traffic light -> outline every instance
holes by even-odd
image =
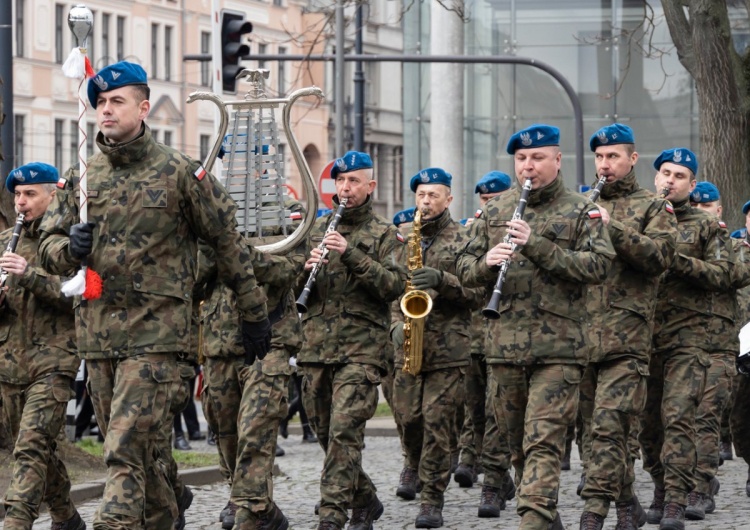
[[[241,43],[242,36],[252,31],[253,27],[251,22],[245,20],[245,15],[234,12],[222,10],[221,39],[222,73],[222,80],[223,90],[227,92],[236,92],[236,77],[243,67],[239,66],[239,62],[242,57],[249,55],[250,51],[249,46]]]

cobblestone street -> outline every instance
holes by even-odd
[[[276,460],[283,474],[275,480],[275,499],[290,521],[290,528],[307,530],[318,528],[313,509],[319,495],[318,483],[322,460],[322,452],[318,445],[300,443],[301,436],[290,435],[289,440],[281,440],[287,455]],[[374,528],[405,529],[414,528],[414,520],[418,511],[418,501],[404,502],[394,495],[401,467],[401,454],[397,437],[367,437],[363,459],[365,468],[379,489],[379,496],[385,506],[385,512]],[[736,458],[720,467],[721,490],[716,499],[717,510],[704,521],[687,521],[686,528],[691,530],[714,529],[750,529],[750,499],[744,494],[747,469],[744,461]],[[481,486],[465,489],[452,482],[446,494],[446,503],[443,513],[446,529],[477,529],[517,528],[519,519],[515,512],[515,501],[511,501],[499,519],[479,519],[476,515]],[[218,516],[228,499],[229,489],[224,483],[194,488],[195,498],[187,514],[187,530],[221,530]],[[577,529],[583,502],[575,493],[581,469],[575,450],[571,471],[563,472],[560,496],[561,518],[567,529]],[[638,474],[638,495],[647,506],[650,502],[652,493],[650,479],[639,467]],[[94,512],[99,502],[92,500],[78,507],[91,530]],[[35,525],[34,529],[49,529],[50,519],[44,514]],[[613,506],[604,528],[612,530],[615,525]],[[194,444],[196,449],[211,450],[206,444]],[[658,527],[646,524],[645,529]]]

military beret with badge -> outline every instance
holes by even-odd
[[[57,183],[60,179],[58,170],[55,167],[45,163],[37,162],[33,162],[11,170],[6,179],[6,188],[11,193],[15,193],[15,187],[18,185],[27,185],[51,183]]]
[[[509,140],[506,149],[507,153],[513,155],[518,149],[527,149],[550,146],[559,146],[560,134],[560,129],[554,126],[543,124],[534,124],[515,133]]]
[[[690,195],[690,201],[693,203],[710,203],[720,200],[720,194],[718,188],[713,184],[707,181],[703,181],[697,183]]]
[[[101,92],[106,92],[130,85],[148,85],[148,81],[146,72],[140,65],[125,61],[121,61],[105,67],[89,80],[87,88],[88,98],[92,108],[96,109],[98,96]]]
[[[748,201],[743,205],[742,209],[742,213],[745,215],[747,215],[748,211],[750,211],[750,201]]]
[[[407,209],[406,209],[396,213],[393,219],[393,224],[398,227],[400,224],[412,222],[414,218],[416,207],[412,207]]]
[[[598,147],[604,145],[633,144],[635,143],[633,130],[629,126],[619,123],[615,123],[601,128],[590,137],[590,148],[592,152]]]
[[[433,168],[427,168],[422,170],[411,178],[410,183],[410,189],[416,193],[417,189],[420,184],[441,184],[451,188],[452,176],[447,172],[441,168],[431,167]]]
[[[693,152],[686,148],[671,148],[663,151],[657,158],[654,163],[654,167],[657,171],[660,170],[662,164],[668,162],[683,166],[692,171],[693,175],[697,175],[698,167],[698,161],[697,157]]]
[[[501,192],[509,189],[511,185],[511,178],[508,174],[498,171],[490,171],[483,176],[477,183],[475,187],[475,194],[484,194]]]
[[[373,168],[373,163],[369,154],[363,152],[353,151],[349,151],[343,156],[335,160],[331,172],[331,178],[336,178],[341,173],[347,173],[362,169],[366,169]]]

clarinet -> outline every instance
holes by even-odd
[[[4,252],[14,253],[18,243],[23,225],[25,214],[20,212],[17,217],[12,236]],[[0,269],[0,290],[4,287],[9,275],[9,273],[3,269]]]
[[[597,183],[590,194],[589,199],[592,203],[597,201],[606,182],[607,177],[602,175],[599,179]]]
[[[308,310],[307,301],[318,274],[329,251],[322,241],[317,248],[323,252],[319,261],[313,265],[310,274],[302,291],[296,302],[297,312],[305,314]],[[349,198],[342,198],[336,211],[333,219],[326,230],[324,237],[330,233],[335,232],[339,223]]]
[[[495,320],[500,318],[500,314],[498,310],[504,282],[510,263],[510,259],[506,259],[501,264],[497,280],[489,303],[482,311],[483,316],[488,319]],[[526,179],[521,192],[519,203],[513,215],[512,220],[521,220],[523,216],[532,185],[531,179]],[[505,243],[510,243],[512,237],[508,231],[503,241]],[[511,249],[512,253],[516,250],[517,244],[513,243]]]

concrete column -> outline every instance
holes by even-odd
[[[464,111],[464,65],[447,63],[443,64],[431,64],[430,131],[430,164],[434,167],[442,167],[454,176],[452,190],[454,198],[451,208],[454,219],[460,219],[464,214],[466,200],[464,194],[467,188],[465,184],[463,159],[464,153],[463,125]],[[456,13],[448,10],[436,0],[431,1],[430,53],[434,55],[454,55],[459,56],[464,54],[464,23]],[[448,0],[443,3],[448,6],[463,4],[462,0]]]

